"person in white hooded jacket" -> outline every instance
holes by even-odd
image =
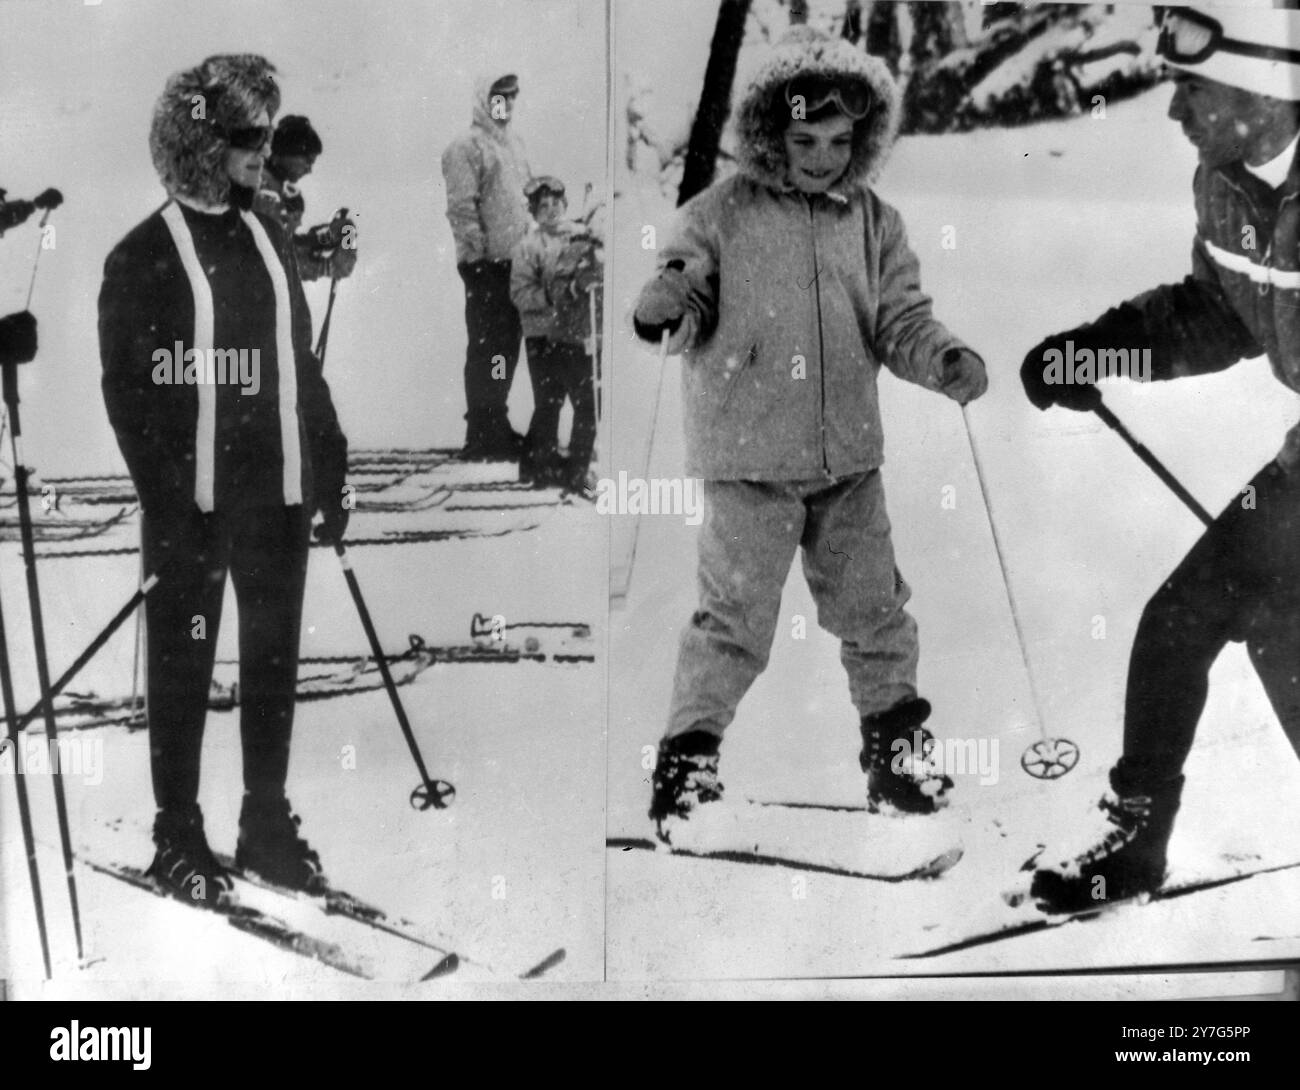
[[[455,239],[457,268],[465,285],[468,342],[464,375],[467,409],[464,457],[476,460],[515,460],[522,449],[522,439],[510,425],[506,405],[520,353],[522,330],[520,317],[510,297],[511,253],[531,225],[523,192],[530,176],[523,144],[510,127],[520,83],[514,73],[480,79],[476,85],[472,127],[448,145],[441,158],[446,189],[447,215]]]

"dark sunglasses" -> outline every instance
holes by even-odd
[[[250,151],[259,149],[271,142],[274,130],[271,125],[231,128],[216,126],[218,133],[227,144],[233,149]]]
[[[1195,64],[1203,62],[1215,53],[1221,51],[1249,57],[1294,64],[1300,62],[1300,50],[1240,41],[1225,36],[1222,25],[1212,17],[1190,9],[1167,9],[1162,20],[1156,52],[1168,61],[1180,64]]]
[[[839,111],[853,121],[860,120],[868,115],[872,106],[872,97],[868,88],[860,82],[836,80],[821,76],[797,76],[787,84],[785,94],[786,102],[792,109],[801,105],[806,115],[810,115],[820,110],[828,104],[834,104]]]

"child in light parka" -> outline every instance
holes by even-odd
[[[943,806],[953,782],[926,759],[935,742],[924,726],[932,708],[917,692],[918,629],[905,607],[911,592],[896,567],[882,485],[883,437],[876,382],[881,367],[966,405],[988,386],[983,361],[934,318],[899,214],[868,188],[897,134],[898,92],[883,62],[805,25],[793,29],[774,49],[745,92],[737,117],[739,171],[690,200],[633,312],[637,336],[681,355],[687,475],[705,480],[699,547],[699,604],[682,637],[667,728],[659,747],[650,814],[663,841],[701,805],[719,800],[718,745],[744,694],[767,665],[786,575],[798,547],[821,625],[841,640],[841,656],[860,723],[869,810],[928,814]],[[908,760],[899,760],[898,739],[921,744]]]

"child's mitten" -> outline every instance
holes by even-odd
[[[952,347],[944,355],[941,392],[963,406],[981,396],[987,389],[988,384],[985,366],[981,358],[968,349]]]
[[[666,329],[670,335],[670,351],[673,342],[680,339],[683,329],[689,324],[693,331],[694,323],[682,320],[688,315],[689,283],[681,267],[669,265],[642,290],[633,318],[635,332],[641,339],[657,344]],[[687,346],[683,343],[678,350]]]

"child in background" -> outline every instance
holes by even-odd
[[[563,220],[568,207],[563,182],[545,175],[529,182],[524,191],[536,224],[517,245],[511,259],[511,299],[521,315],[535,406],[520,464],[520,480],[539,488],[554,486],[590,497],[593,493],[587,477],[597,428],[592,360],[587,351],[593,335],[591,290],[599,291],[603,273],[599,240],[584,226]],[[567,458],[560,455],[558,437],[559,418],[566,396],[573,405],[573,422]]]
[[[666,333],[669,353],[682,353],[687,475],[704,478],[704,517],[699,540],[699,605],[682,637],[668,726],[659,748],[651,812],[660,838],[671,844],[673,824],[720,797],[718,746],[743,696],[767,664],[786,576],[798,546],[822,626],[841,639],[841,657],[859,718],[870,811],[929,813],[944,805],[952,781],[926,760],[935,740],[923,726],[932,708],[916,691],[917,629],[905,606],[911,593],[895,565],[881,477],[884,445],[875,378],[881,366],[965,405],[988,386],[983,361],[933,318],[899,214],[868,188],[897,134],[898,92],[884,64],[847,43],[801,25],[778,44],[747,90],[737,116],[739,171],[690,200],[633,314],[637,335],[656,346]],[[900,761],[895,740],[905,740],[910,756]]]

